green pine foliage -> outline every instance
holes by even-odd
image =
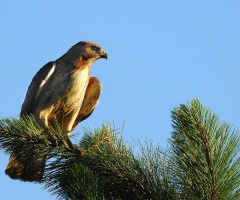
[[[176,199],[174,187],[170,180],[171,176],[167,161],[159,147],[154,147],[152,143],[146,148],[139,145],[140,152],[134,154],[133,147],[124,143],[122,139],[109,125],[103,126],[94,130],[94,132],[85,130],[83,138],[80,142],[79,146],[83,151],[83,155],[76,155],[73,151],[73,154],[68,156],[60,157],[54,162],[51,163],[47,169],[45,182],[47,187],[60,198],[81,199]]]
[[[108,199],[165,200],[191,200],[213,200],[240,199],[239,146],[239,131],[227,123],[221,122],[217,115],[213,114],[211,110],[203,105],[199,100],[193,100],[174,109],[171,116],[173,129],[167,150],[162,149],[151,140],[144,143],[137,142],[130,144],[123,141],[122,134],[118,132],[108,123],[93,130],[85,129],[77,146],[81,149],[82,154],[69,148],[65,141],[66,137],[59,127],[57,131],[51,130],[51,134],[40,129],[32,116],[25,118],[0,119],[0,149],[6,153],[19,152],[18,157],[31,156],[38,158],[46,156],[48,160],[42,182],[45,188],[52,194],[57,195],[57,199],[68,199],[77,200],[81,199],[92,200]],[[58,141],[56,146],[54,141]]]
[[[181,105],[172,112],[173,130],[170,142],[172,149],[172,161],[175,165],[174,169],[180,184],[180,199],[212,199],[233,200],[240,199],[239,188],[240,182],[239,143],[240,139],[239,135],[239,131],[227,123],[221,122],[216,114],[213,114],[210,109],[201,104],[199,100],[192,100],[191,104]]]

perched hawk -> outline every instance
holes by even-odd
[[[33,114],[39,126],[47,130],[50,124],[54,128],[54,118],[56,118],[62,130],[68,133],[68,144],[72,149],[76,149],[70,139],[70,132],[82,121],[90,116],[98,102],[102,89],[99,79],[90,76],[91,64],[100,58],[108,58],[107,53],[97,44],[90,42],[79,42],[73,46],[62,56],[54,62],[49,62],[40,69],[34,77],[28,89],[21,111],[20,116]],[[42,179],[46,160],[45,158],[35,160],[29,164],[28,159],[32,158],[26,158],[26,160],[17,160],[13,152],[8,165],[5,171],[12,179],[20,179],[24,181],[38,181]]]

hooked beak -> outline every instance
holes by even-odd
[[[106,52],[102,50],[101,53],[100,59],[101,58],[105,58],[107,61],[108,57],[108,56]]]

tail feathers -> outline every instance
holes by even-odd
[[[5,172],[10,178],[15,179],[19,179],[23,181],[28,181],[33,182],[33,181],[37,182],[41,182],[43,175],[46,163],[46,156],[41,158],[35,159],[34,160],[30,158],[21,158],[21,160],[17,158],[17,156],[13,153],[10,158],[10,160],[7,167],[6,168]]]

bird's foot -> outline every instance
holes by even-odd
[[[82,150],[77,147],[71,142],[70,138],[68,138],[67,141],[68,146],[74,151],[79,154],[82,155],[83,151],[82,153]]]

